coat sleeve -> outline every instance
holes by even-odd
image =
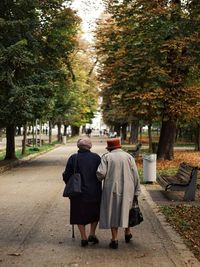
[[[140,181],[140,180],[136,164],[134,159],[132,159],[133,171],[134,180],[135,188],[135,196],[139,196],[141,192]]]
[[[73,158],[72,156],[68,159],[65,170],[62,175],[63,176],[63,180],[65,183],[65,185],[68,181],[70,177],[74,172]]]
[[[102,156],[100,165],[98,167],[96,174],[99,181],[103,181],[101,180],[105,179],[107,172],[107,166],[108,166],[106,157],[104,156]]]

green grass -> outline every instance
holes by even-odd
[[[5,156],[5,151],[7,150],[4,149],[0,151],[0,160],[3,160]]]
[[[16,157],[19,159],[21,159],[29,155],[35,154],[47,151],[51,149],[57,144],[59,143],[56,141],[51,144],[45,144],[39,147],[39,146],[26,147],[26,152],[23,156],[21,153],[21,149],[16,149]],[[6,152],[6,150],[5,149],[0,151],[0,161],[4,160]]]

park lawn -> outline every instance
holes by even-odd
[[[160,207],[165,216],[167,221],[171,224],[174,229],[179,233],[187,247],[193,252],[196,258],[200,261],[200,205],[185,204],[181,204],[177,205],[173,205]]]
[[[26,152],[23,156],[21,153],[21,148],[16,149],[16,155],[17,159],[21,159],[25,158],[30,155],[35,154],[39,154],[43,152],[46,152],[54,148],[57,143],[58,145],[58,142],[54,142],[51,144],[45,144],[41,146],[36,146],[26,147]],[[4,159],[6,152],[6,150],[4,149],[0,151],[0,163],[3,163],[1,164],[0,165],[2,165],[4,164]]]

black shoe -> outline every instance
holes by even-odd
[[[126,235],[125,233],[125,242],[128,243],[129,243],[132,238],[132,234],[131,234]]]
[[[81,246],[84,247],[88,245],[88,240],[81,240]]]
[[[118,240],[111,240],[110,245],[109,243],[109,247],[113,249],[117,249],[118,247]]]
[[[95,236],[90,235],[88,238],[88,242],[92,242],[91,243],[95,244],[99,243],[99,241],[97,237]]]

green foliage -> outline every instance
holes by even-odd
[[[75,41],[74,39],[77,29],[78,18],[74,14],[70,8],[63,8],[64,1],[57,0],[57,1],[48,0],[43,2],[33,1],[10,1],[9,5],[6,1],[1,1],[0,6],[2,12],[0,14],[0,71],[0,86],[1,90],[0,97],[0,125],[5,127],[9,124],[21,124],[39,118],[44,118],[51,112],[54,106],[53,101],[58,84],[61,80],[66,79],[66,75],[63,70],[63,65],[62,60],[66,60],[73,49]]]
[[[25,124],[36,119],[51,119],[54,115],[56,116],[64,113],[69,109],[71,97],[67,95],[71,87],[72,71],[69,67],[70,65],[70,56],[77,45],[77,40],[76,36],[78,32],[80,20],[73,10],[66,6],[72,1],[56,0],[50,0],[44,1],[32,0],[8,1],[2,0],[0,4],[0,126],[5,127]]]
[[[53,122],[60,122],[66,125],[70,125],[78,127],[87,123],[90,123],[92,119],[97,108],[97,85],[94,71],[95,63],[88,58],[92,57],[91,51],[88,44],[85,44],[79,40],[79,44],[71,55],[69,59],[68,64],[70,61],[70,66],[67,64],[68,71],[72,80],[71,82],[67,81],[68,85],[65,90],[61,90],[61,94],[58,93],[57,98],[55,102],[55,107],[53,115]],[[85,49],[86,46],[89,49]]]
[[[135,1],[105,1],[110,15],[104,22],[101,21],[97,35],[97,52],[101,62],[99,73],[102,84],[103,106],[104,116],[106,120],[115,114],[118,121],[119,111],[122,117],[127,118],[127,114],[133,113],[136,117],[141,118],[145,121],[150,121],[162,118],[177,118],[181,116],[189,117],[194,116],[199,118],[200,114],[199,104],[200,89],[196,86],[199,80],[198,75],[190,75],[192,69],[199,73],[199,45],[197,48],[199,30],[198,23],[199,16],[195,16],[199,7],[198,1],[191,1],[189,5],[178,2],[172,2],[167,5],[165,1],[148,1],[139,0]],[[110,100],[112,112],[107,107]],[[188,83],[188,78],[190,81],[190,86]]]

